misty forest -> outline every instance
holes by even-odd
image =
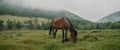
[[[20,4],[11,4],[9,1],[5,0],[0,0],[0,50],[120,50],[120,15],[120,11],[114,12],[102,18],[95,22],[82,18],[81,16],[74,13],[70,11],[66,10],[52,10],[33,8],[23,6]],[[57,33],[56,40],[54,43],[53,38],[49,38],[48,35],[51,20],[55,18],[60,18],[62,17],[66,17],[70,20],[73,25],[73,27],[77,30],[78,34],[77,40],[77,44],[75,44],[70,41],[72,41],[70,37],[69,36],[69,31],[68,34],[68,42],[65,43],[61,43],[61,39],[62,37],[61,33],[62,33],[60,29]]]

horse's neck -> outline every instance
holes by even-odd
[[[72,33],[74,30],[73,26],[71,25],[70,24],[69,29]]]

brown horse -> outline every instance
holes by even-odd
[[[73,26],[69,20],[68,18],[64,17],[60,18],[54,18],[51,22],[49,32],[49,37],[50,37],[52,30],[53,32],[53,36],[55,40],[56,36],[56,33],[58,29],[62,29],[62,43],[64,43],[64,41],[67,41],[67,30],[71,31],[70,32],[70,35],[73,42],[74,43],[76,43],[77,39],[77,32],[73,27]],[[64,35],[64,29],[66,31]],[[65,37],[64,38],[64,36],[65,36]]]

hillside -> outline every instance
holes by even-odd
[[[3,15],[7,16],[6,15],[10,16],[5,18],[7,19],[16,20],[25,21],[23,20],[28,20],[28,18],[33,18],[38,17],[36,18],[42,18],[43,21],[43,19],[48,20],[52,20],[53,18],[68,17],[74,26],[76,28],[87,29],[89,27],[94,25],[94,23],[90,21],[84,19],[77,15],[72,12],[65,10],[53,10],[39,9],[34,9],[27,7],[25,7],[19,4],[20,5],[15,4],[17,5],[5,2],[6,1],[8,0],[1,0],[0,5],[0,15],[5,16]],[[42,22],[41,19],[38,21],[41,22]],[[1,19],[4,17],[0,17]],[[16,18],[11,17],[13,16]],[[25,18],[27,19],[22,19]]]
[[[0,15],[0,20],[3,20],[5,23],[7,20],[14,21],[21,21],[22,22],[30,20],[34,21],[35,19],[35,17],[29,18],[31,17],[24,17],[18,16],[6,15]],[[39,23],[44,22],[48,22],[48,19],[44,18],[37,18],[37,19]]]
[[[27,7],[25,7],[21,5],[16,5],[18,4],[15,5],[8,2],[6,1],[8,0],[3,1],[5,0],[1,0],[0,5],[0,15],[12,15],[16,16],[29,17],[37,17],[51,19],[57,17],[67,17],[71,19],[78,20],[86,20],[73,13],[69,11],[65,10],[60,10],[56,11],[52,10],[48,10],[44,9],[45,10],[41,9],[34,9]]]
[[[103,18],[102,18],[96,22],[104,23],[105,22],[115,22],[120,21],[120,11],[113,13]]]
[[[9,3],[4,2],[8,0],[3,1],[5,0],[2,0],[0,3],[0,15],[8,15],[21,17],[26,18],[26,17],[33,18],[31,17],[35,18],[34,17],[40,18],[44,18],[48,20],[50,20],[56,17],[58,18],[63,17],[68,17],[73,24],[73,26],[74,24],[76,28],[80,28],[85,27],[88,25],[94,24],[93,23],[93,22],[86,20],[77,15],[72,12],[65,10],[57,10],[59,11],[55,10],[49,10],[43,9],[45,10],[41,9],[34,9],[27,7],[25,7],[20,5],[16,5]],[[12,17],[10,18],[9,16],[10,20]]]

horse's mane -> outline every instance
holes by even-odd
[[[69,19],[66,17],[65,17],[70,24],[70,26],[69,30],[76,33],[74,34],[78,34],[77,33]]]
[[[73,26],[72,23],[70,21],[67,17],[65,17],[70,24],[70,26],[74,27]]]

